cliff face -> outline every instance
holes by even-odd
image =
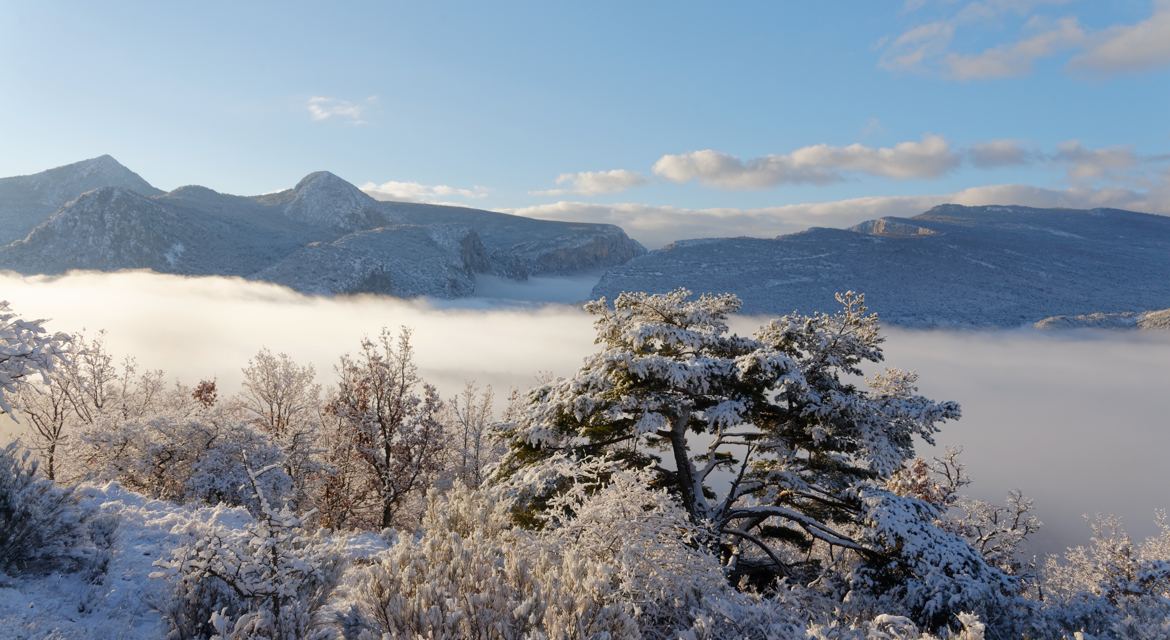
[[[471,295],[475,289],[474,275],[486,265],[486,257],[481,243],[473,231],[463,228],[398,225],[354,232],[331,242],[315,242],[295,252],[283,260],[255,274],[254,279],[269,281],[308,293],[329,294],[376,293],[403,297],[428,296],[451,298]]]

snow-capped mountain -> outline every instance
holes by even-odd
[[[351,184],[328,171],[319,171],[310,174],[301,180],[294,188],[264,197],[263,202],[277,204],[288,218],[308,224],[351,231],[368,229],[384,222],[379,210],[378,202]]]
[[[743,299],[745,313],[829,312],[837,308],[833,292],[851,290],[865,292],[869,306],[889,323],[913,326],[1012,326],[1032,323],[1049,316],[1107,312],[1137,312],[1170,306],[1170,217],[1110,209],[1075,210],[1016,207],[943,205],[911,218],[887,218],[866,222],[847,230],[818,228],[770,239],[734,238],[681,241],[609,270],[592,293],[612,297],[627,289],[660,292],[683,286],[697,292],[734,292]]]
[[[85,192],[102,187],[121,187],[149,196],[161,193],[138,175],[122,165],[109,155],[98,157],[59,167],[31,175],[0,178],[0,244],[7,243],[25,236],[35,226],[44,220],[49,214]]]
[[[306,292],[326,294],[368,292],[456,297],[474,293],[474,273],[489,273],[520,279],[533,275],[605,269],[645,252],[616,226],[541,221],[493,212],[433,205],[377,201],[330,172],[312,172],[290,190],[254,197],[222,194],[201,186],[184,186],[165,194],[107,156],[33,175],[0,180],[0,240],[0,268],[25,273],[59,273],[72,269],[111,270],[141,268],[170,273],[232,275],[281,283]]]

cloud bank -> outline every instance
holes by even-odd
[[[1124,517],[1137,536],[1153,531],[1152,510],[1169,506],[1170,468],[1162,462],[1170,446],[1170,394],[1166,394],[1165,364],[1170,361],[1170,335],[1010,332],[892,332],[886,349],[889,366],[918,370],[925,395],[962,403],[964,419],[944,426],[939,445],[962,444],[978,497],[996,500],[1015,487],[1034,497],[1046,527],[1036,547],[1043,552],[1088,539],[1081,513],[1114,512]],[[48,317],[50,330],[107,329],[108,345],[116,355],[135,355],[144,367],[161,368],[187,382],[215,377],[226,395],[239,387],[241,366],[263,345],[314,365],[326,384],[333,380],[332,367],[342,353],[357,349],[361,337],[401,325],[413,327],[421,373],[449,396],[471,377],[501,389],[530,387],[539,371],[567,376],[593,348],[591,320],[575,306],[500,307],[490,300],[443,306],[375,297],[310,298],[273,285],[223,278],[187,278],[133,272],[116,274],[76,274],[56,279],[0,275],[0,286],[16,311],[27,317]],[[732,328],[750,332],[762,319],[738,318]],[[535,285],[552,289],[555,282]]]
[[[960,158],[940,135],[926,135],[922,140],[901,142],[891,147],[876,148],[858,144],[841,147],[822,144],[803,147],[786,154],[772,155],[746,160],[711,149],[664,155],[653,165],[653,173],[671,182],[682,183],[694,181],[713,186],[730,189],[747,189],[771,187],[782,184],[825,184],[844,180],[847,174],[856,173],[898,179],[930,178],[942,175],[959,165]]]

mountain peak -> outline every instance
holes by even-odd
[[[294,188],[295,192],[310,188],[350,188],[357,190],[355,186],[329,171],[320,170],[310,173],[303,177]]]
[[[328,171],[318,171],[309,174],[299,181],[292,191],[293,197],[285,206],[285,213],[290,217],[310,224],[352,230],[374,227],[381,221],[376,209],[376,202],[357,187]]]
[[[104,154],[99,156],[72,163],[51,169],[43,173],[73,174],[92,175],[125,176],[129,175],[137,177],[132,171],[109,154]]]
[[[118,187],[131,190],[147,197],[162,193],[137,174],[120,163],[110,155],[105,154],[100,156],[57,167],[35,174],[18,178],[23,182],[25,187],[36,193],[39,200],[54,207],[59,206],[85,192],[104,187]]]

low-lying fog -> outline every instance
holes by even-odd
[[[343,352],[356,350],[361,337],[404,324],[414,330],[417,357],[424,375],[449,395],[470,378],[502,389],[529,386],[540,371],[567,376],[593,347],[590,319],[573,304],[533,305],[544,298],[566,303],[587,296],[592,279],[541,279],[524,286],[500,280],[483,283],[491,298],[432,304],[373,297],[308,298],[274,286],[221,278],[185,278],[139,273],[112,274],[80,274],[54,279],[0,275],[0,293],[23,318],[48,318],[50,329],[68,332],[106,330],[108,347],[116,354],[133,354],[144,367],[161,368],[189,383],[214,376],[225,394],[238,388],[241,367],[262,345],[314,364],[325,383],[330,382],[334,363]],[[964,419],[946,426],[939,445],[961,445],[974,483],[971,494],[996,501],[1014,487],[1035,499],[1044,527],[1035,549],[1048,552],[1088,538],[1081,514],[1105,512],[1120,514],[1136,536],[1153,532],[1154,511],[1170,505],[1170,334],[1007,331],[963,332],[890,330],[886,364],[920,372],[922,392],[933,398],[958,400],[963,406]],[[749,332],[759,319],[741,318],[734,323],[738,331]]]

